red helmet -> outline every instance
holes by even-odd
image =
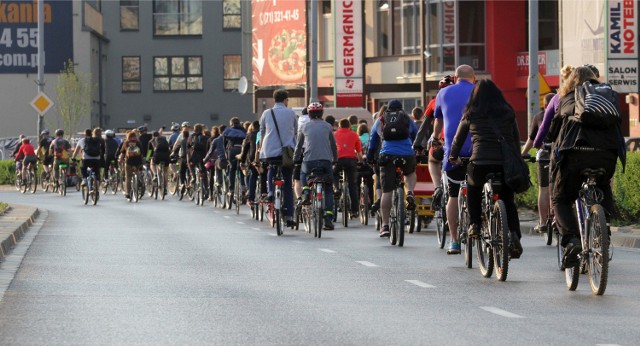
[[[441,89],[448,86],[455,84],[455,77],[450,75],[446,75],[446,76],[442,78],[439,82],[438,88]]]
[[[321,103],[317,102],[312,102],[307,106],[307,110],[308,112],[317,111],[322,111],[323,109],[323,107]]]

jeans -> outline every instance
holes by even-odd
[[[284,197],[285,216],[290,219],[293,215],[294,207],[294,195],[292,178],[293,172],[293,168],[288,168],[282,167],[281,170],[284,183],[283,189],[282,189]],[[267,162],[270,163],[267,176],[268,186],[268,193],[273,195],[274,187],[274,181],[276,174],[276,167],[282,165],[282,161],[281,158],[272,158],[267,160]]]
[[[307,161],[303,162],[301,169],[301,182],[303,186],[307,186],[308,184],[307,178],[311,172],[314,168],[322,168],[325,170],[325,174],[321,177],[325,182],[324,186],[325,204],[325,212],[333,212],[334,201],[334,197],[332,181],[333,173],[332,162],[325,160],[319,160],[317,161]]]
[[[248,199],[251,203],[255,201],[256,189],[257,188],[258,172],[257,170],[252,164],[249,168],[250,173],[248,177],[248,187],[249,185],[248,194]]]

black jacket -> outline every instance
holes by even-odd
[[[240,161],[249,164],[256,160],[256,153],[257,147],[256,143],[258,131],[254,131],[248,133],[244,141],[243,141]]]
[[[517,153],[520,151],[519,132],[513,111],[509,108],[505,108],[501,113],[495,113],[490,115],[478,114],[465,114],[462,118],[453,141],[451,150],[450,157],[457,158],[469,132],[471,132],[473,146],[471,160],[475,165],[503,164],[503,158],[501,146],[497,132],[498,131],[505,141],[513,146]]]

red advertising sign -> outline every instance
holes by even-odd
[[[298,0],[252,0],[252,17],[253,33],[252,37],[253,57],[253,83],[258,86],[304,84],[306,83],[306,63],[307,59],[306,44],[306,2]]]
[[[335,92],[336,100],[335,105],[338,107],[362,107],[363,101],[363,55],[362,32],[362,2],[359,0],[335,0],[333,6],[335,18],[335,41],[336,47],[335,52]]]
[[[529,52],[520,52],[522,53],[517,53],[516,58],[516,69],[518,77],[524,77],[529,75]],[[538,54],[538,68],[539,72],[543,75],[547,75],[547,51],[540,51]]]

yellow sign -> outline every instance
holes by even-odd
[[[31,101],[30,105],[39,113],[37,114],[43,115],[47,112],[52,108],[54,104],[52,100],[45,94],[44,93],[40,93]]]
[[[541,73],[539,72],[538,71],[539,85],[539,93],[540,97],[539,101],[539,105],[541,109],[544,109],[544,96],[547,94],[552,92],[552,91],[548,84]]]

